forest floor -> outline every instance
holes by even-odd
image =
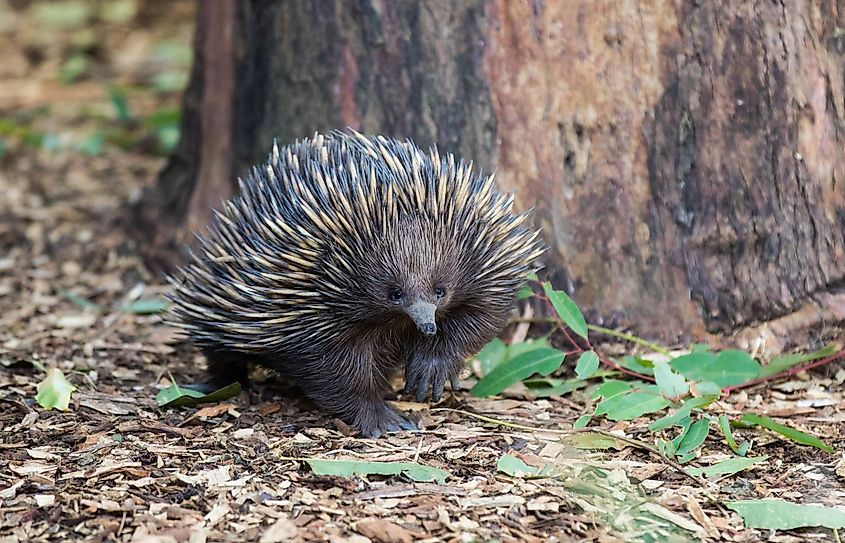
[[[203,371],[203,359],[137,301],[156,303],[166,290],[161,277],[148,271],[115,221],[165,164],[161,154],[173,145],[171,108],[178,106],[179,84],[187,73],[193,3],[173,2],[140,10],[138,2],[62,2],[64,13],[45,13],[38,3],[0,3],[0,80],[0,336],[0,543],[74,540],[167,542],[236,541],[351,541],[830,541],[831,530],[758,531],[744,528],[741,519],[721,502],[768,497],[840,506],[845,500],[845,369],[833,366],[776,383],[746,389],[721,400],[723,411],[737,413],[749,407],[816,435],[836,447],[832,455],[761,432],[753,434],[755,452],[769,456],[765,463],[722,479],[703,481],[686,475],[660,455],[615,440],[616,449],[588,453],[567,437],[575,420],[593,407],[586,393],[534,400],[519,387],[493,399],[474,399],[463,389],[435,405],[403,403],[425,430],[362,440],[269,376],[235,398],[199,407],[158,408],[155,395],[172,381],[197,382]],[[305,459],[413,462],[447,471],[446,480],[421,482],[411,473],[347,477],[315,474]],[[42,368],[59,368],[77,388],[67,411],[42,409],[35,401]],[[595,421],[593,425],[623,436],[648,440],[647,417],[624,422]],[[530,466],[554,466],[550,477],[513,477],[501,462],[506,453]],[[724,442],[713,434],[704,445],[697,462],[707,464],[731,455]],[[79,5],[112,9],[79,15]],[[508,423],[511,427],[473,417],[472,413]]]

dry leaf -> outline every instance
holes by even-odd
[[[0,490],[0,499],[9,499],[15,497],[19,488],[24,484],[24,480],[20,480],[8,487]]]
[[[404,528],[392,522],[382,519],[369,519],[360,521],[356,524],[355,528],[358,532],[374,541],[381,543],[411,543],[414,539],[412,533]]]
[[[96,322],[98,316],[88,313],[81,313],[83,314],[65,315],[56,319],[56,326],[60,328],[70,329],[89,328]]]
[[[296,537],[299,531],[297,527],[291,520],[286,517],[278,519],[275,523],[263,532],[259,541],[261,543],[279,543],[291,541]]]
[[[281,404],[273,402],[265,402],[258,406],[258,413],[262,416],[267,416],[274,413],[278,412],[281,408]]]
[[[223,404],[218,404],[204,407],[198,410],[191,418],[211,418],[222,414],[235,407],[233,403],[221,403]]]
[[[33,496],[35,500],[38,507],[47,507],[51,506],[55,504],[55,495],[37,494]]]

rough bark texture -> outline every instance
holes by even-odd
[[[209,158],[203,140],[231,136],[231,172],[239,174],[265,157],[274,137],[283,143],[320,131],[347,126],[404,138],[456,152],[487,170],[497,167],[502,188],[516,191],[521,207],[536,206],[535,218],[551,248],[548,265],[553,278],[600,318],[619,317],[647,335],[673,340],[683,333],[724,332],[781,317],[814,302],[825,308],[845,274],[845,16],[845,2],[802,0],[775,2],[517,2],[506,0],[447,2],[391,1],[238,1],[234,27],[235,88],[208,87],[207,56],[201,56],[186,97],[183,144],[143,205],[183,221],[194,188],[221,197],[216,180],[196,175]],[[234,108],[231,134],[214,133],[201,120],[208,94]],[[198,51],[208,21],[200,17]],[[193,206],[187,220],[203,210]]]

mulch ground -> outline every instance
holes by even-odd
[[[154,315],[138,315],[122,310],[134,300],[160,297],[167,287],[137,258],[134,242],[112,224],[143,186],[153,181],[164,159],[108,147],[96,156],[46,150],[10,138],[0,166],[0,543],[35,541],[380,541],[792,541],[831,540],[831,531],[798,531],[774,534],[744,529],[738,516],[719,505],[718,501],[770,497],[835,505],[845,503],[845,370],[834,368],[734,394],[721,403],[726,413],[748,410],[779,417],[826,440],[837,449],[831,456],[760,432],[741,434],[754,440],[755,453],[769,455],[768,463],[720,481],[694,482],[650,452],[631,447],[587,453],[561,437],[590,406],[589,398],[579,393],[563,398],[531,399],[520,388],[488,401],[470,397],[466,390],[447,396],[439,405],[400,403],[424,426],[424,431],[390,435],[378,440],[358,439],[344,424],[326,416],[273,376],[259,376],[257,386],[223,403],[191,408],[159,409],[154,397],[175,378],[181,383],[198,381],[205,363]],[[49,117],[34,118],[33,123],[71,130],[79,127],[79,107],[110,107],[99,89],[83,86],[65,96],[46,74],[35,94],[24,84],[35,76],[22,68],[0,100],[0,117],[19,107],[52,107]],[[403,475],[347,478],[314,475],[303,458],[417,462],[449,471],[445,484],[415,482]],[[46,411],[35,403],[36,387],[44,375],[33,363],[62,369],[77,388],[68,411]],[[556,476],[532,479],[512,478],[496,468],[505,452],[533,465],[553,463]],[[647,440],[646,420],[614,424],[598,422],[604,429]],[[698,464],[726,458],[727,447],[712,432]],[[536,430],[506,427],[469,416],[473,412]],[[631,512],[646,502],[649,517]]]

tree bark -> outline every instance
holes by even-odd
[[[199,224],[207,217],[207,205],[233,193],[231,180],[265,158],[275,137],[281,143],[344,126],[437,145],[498,173],[501,188],[516,192],[521,208],[535,207],[533,216],[551,250],[547,265],[554,282],[570,291],[595,319],[629,323],[642,334],[666,340],[726,333],[788,316],[801,308],[804,323],[845,313],[838,289],[845,273],[845,145],[845,2],[804,0],[763,2],[637,2],[467,0],[460,2],[364,0],[360,1],[251,1],[236,2],[230,20],[233,37],[229,47],[213,28],[217,2],[201,3],[195,66],[185,100],[182,144],[159,180],[141,202],[140,222],[158,227],[151,247],[158,250],[184,238],[184,226]],[[206,72],[231,58],[235,75],[232,87],[213,82]],[[231,108],[231,120],[208,121],[218,108]],[[753,341],[760,328],[752,328],[745,338]]]

